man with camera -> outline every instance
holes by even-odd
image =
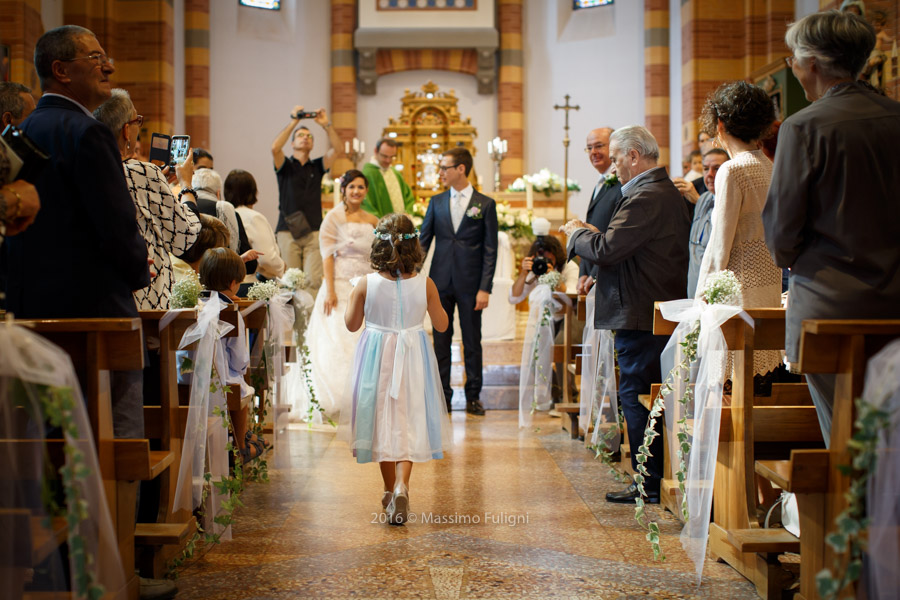
[[[570,258],[576,255],[602,270],[596,285],[594,327],[615,331],[615,345],[620,373],[619,396],[627,424],[633,467],[637,468],[636,458],[643,441],[649,411],[640,404],[638,395],[650,393],[651,383],[661,381],[660,356],[668,337],[652,335],[653,302],[683,298],[687,280],[690,217],[680,194],[668,177],[665,168],[657,166],[659,150],[656,140],[648,130],[640,126],[629,126],[616,130],[610,137],[610,156],[622,185],[622,199],[617,203],[608,227],[603,231],[576,218],[562,227],[569,238],[568,249]],[[658,503],[663,466],[663,446],[661,434],[650,446],[651,456],[645,464],[650,474],[644,484],[649,503]],[[633,503],[639,493],[632,483],[626,490],[606,494],[607,502]]]
[[[448,410],[451,410],[452,391],[451,384],[451,347],[453,332],[452,315],[458,306],[466,374],[465,391],[468,413],[483,416],[484,409],[480,401],[482,378],[481,322],[483,310],[488,306],[497,259],[498,243],[498,225],[495,201],[475,190],[467,179],[474,163],[470,152],[461,146],[444,151],[439,164],[442,181],[447,190],[431,198],[421,229],[420,242],[426,254],[433,240],[435,247],[430,274],[438,290],[443,308],[451,318],[451,323],[445,332],[434,331],[434,347]]]
[[[302,105],[293,107],[288,125],[275,137],[271,149],[279,190],[279,216],[276,228],[276,236],[281,255],[288,268],[300,268],[308,275],[313,295],[320,285],[323,277],[323,265],[318,242],[319,229],[322,223],[321,180],[337,158],[342,155],[341,140],[331,123],[324,108],[314,112],[304,112]],[[305,126],[297,127],[301,120],[311,118],[326,131],[331,147],[321,158],[309,159],[314,143],[313,133]],[[287,139],[291,140],[292,155],[286,156],[283,151]]]
[[[615,174],[609,155],[609,139],[614,129],[605,127],[591,130],[587,137],[585,150],[593,167],[598,171],[600,177],[596,185],[587,209],[586,222],[594,226],[600,231],[605,231],[609,224],[616,205],[621,198],[621,183]],[[587,294],[598,277],[599,267],[592,265],[587,260],[581,260],[577,290],[579,294]]]

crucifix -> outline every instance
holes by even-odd
[[[563,205],[564,211],[563,222],[568,222],[568,148],[570,143],[569,134],[569,110],[580,110],[580,105],[569,105],[570,94],[564,95],[565,101],[565,105],[554,105],[555,110],[561,109],[565,111],[564,140],[563,139],[564,150],[564,166],[563,189]]]

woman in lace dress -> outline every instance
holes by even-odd
[[[319,236],[320,251],[323,259],[324,285],[319,289],[307,332],[307,342],[312,375],[317,400],[326,413],[332,415],[349,405],[347,382],[350,378],[356,344],[361,331],[353,333],[347,330],[343,317],[354,279],[372,272],[369,257],[374,236],[373,232],[378,219],[360,208],[368,190],[367,180],[359,170],[349,170],[341,179],[342,202],[326,215],[321,226]]]
[[[774,263],[766,247],[761,215],[770,185],[773,165],[759,148],[759,140],[765,136],[775,120],[774,107],[769,97],[761,88],[742,81],[722,84],[707,100],[701,117],[703,130],[716,137],[716,143],[732,157],[720,167],[715,179],[715,202],[712,214],[710,239],[701,264],[696,295],[701,298],[707,277],[721,270],[731,270],[742,285],[744,308],[781,307],[782,272]],[[756,351],[754,355],[755,374],[761,375],[776,368],[782,362],[781,351]]]

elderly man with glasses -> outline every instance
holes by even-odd
[[[400,173],[393,165],[395,159],[398,152],[399,145],[395,140],[388,138],[381,138],[375,144],[375,154],[369,163],[365,164],[362,170],[369,184],[368,192],[362,206],[364,210],[380,218],[389,213],[411,213],[415,202],[415,195]]]

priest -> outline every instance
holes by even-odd
[[[380,218],[389,213],[412,213],[415,197],[412,191],[398,170],[394,168],[392,164],[397,154],[399,145],[395,140],[388,138],[383,138],[378,140],[375,146],[375,155],[369,163],[365,164],[362,170],[369,184],[368,192],[362,206],[364,210]]]

